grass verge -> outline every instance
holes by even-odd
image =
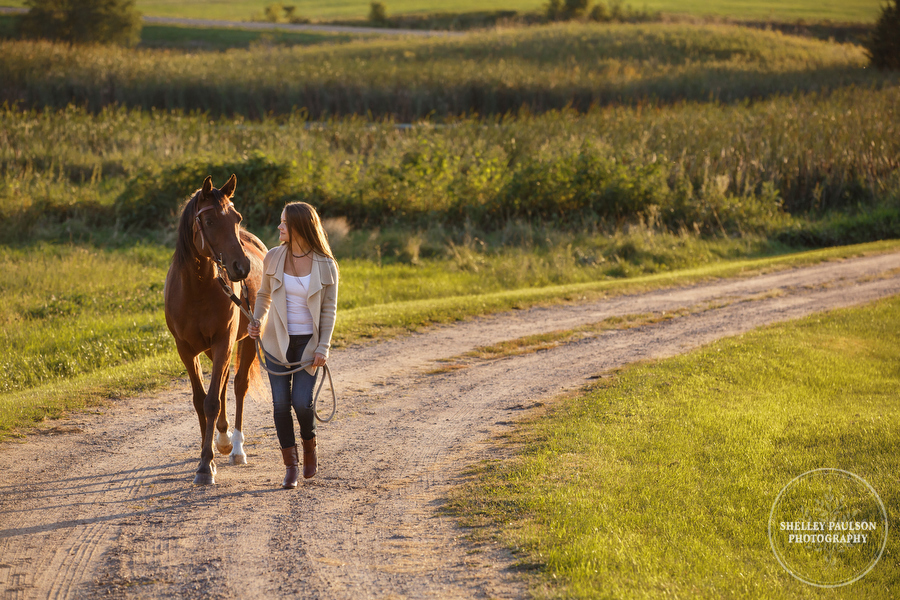
[[[900,333],[900,298],[895,297],[861,308],[834,311],[717,342],[684,356],[627,368],[578,397],[561,400],[545,414],[522,424],[510,439],[514,457],[479,466],[472,482],[456,493],[450,506],[480,535],[496,536],[516,552],[520,567],[534,569],[533,590],[536,597],[599,598],[689,597],[694,598],[820,598],[824,591],[798,582],[780,567],[769,546],[766,533],[769,512],[780,489],[798,474],[820,467],[845,468],[871,483],[887,507],[897,506],[900,495],[896,474],[900,465],[900,410],[894,401],[900,389],[897,367],[900,351],[894,341]],[[865,578],[840,590],[840,598],[895,597],[900,589],[900,574],[893,568],[899,548],[894,535],[878,565]],[[889,528],[897,527],[895,517],[889,517]]]
[[[21,435],[21,428],[61,418],[73,411],[108,405],[116,400],[159,389],[170,385],[174,377],[184,376],[184,369],[173,347],[169,352],[143,358],[130,362],[80,375],[74,378],[53,380],[39,386],[0,395],[0,440]]]
[[[470,317],[511,310],[571,302],[584,302],[608,296],[640,292],[672,286],[693,284],[714,278],[749,276],[774,270],[809,265],[824,261],[891,251],[900,247],[900,241],[889,240],[880,242],[818,250],[765,258],[725,261],[686,269],[627,278],[508,290],[488,293],[396,302],[355,308],[342,311],[335,334],[336,344],[344,344],[370,337],[385,337],[415,330],[426,325],[452,322]]]

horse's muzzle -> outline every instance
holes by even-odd
[[[245,257],[232,261],[232,265],[228,265],[229,278],[233,281],[241,281],[247,278],[250,274],[251,268],[251,264],[249,259]]]

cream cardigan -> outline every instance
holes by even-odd
[[[264,259],[263,274],[254,309],[254,318],[262,323],[260,340],[265,351],[281,362],[287,362],[286,353],[289,343],[289,335],[287,329],[287,305],[284,284],[284,267],[287,245],[282,244],[270,250]],[[308,305],[313,321],[313,334],[302,355],[301,362],[312,362],[316,353],[328,358],[336,316],[338,277],[337,266],[331,258],[313,252],[313,265],[308,293]],[[307,366],[307,372],[314,376],[315,369]]]

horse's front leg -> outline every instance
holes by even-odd
[[[176,339],[176,344],[179,354],[186,369],[189,379],[192,391],[192,401],[199,420],[199,424],[202,436],[206,426],[206,420],[203,407],[206,394],[203,385],[202,376],[202,372],[198,355],[194,355],[188,346]]]
[[[210,485],[215,483],[216,468],[214,463],[213,440],[219,414],[222,409],[221,393],[228,370],[231,351],[230,343],[228,348],[219,348],[214,350],[211,356],[213,363],[209,389],[204,400],[204,414],[206,422],[206,427],[203,433],[203,440],[199,467],[195,476],[194,484]]]

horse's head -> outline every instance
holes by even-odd
[[[220,189],[214,189],[210,175],[205,179],[197,197],[193,219],[193,243],[199,254],[212,258],[224,266],[231,281],[242,281],[250,275],[251,263],[244,251],[240,239],[240,225],[242,217],[231,201],[236,185],[236,177],[233,173],[231,177]]]

